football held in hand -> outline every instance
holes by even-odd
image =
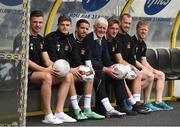
[[[117,64],[113,65],[113,71],[118,74],[116,75],[118,79],[124,79],[127,74],[127,70],[125,66],[126,65],[120,64]]]
[[[88,67],[90,66],[81,65],[78,69],[79,72],[81,76],[83,81],[89,81],[93,79],[95,74],[94,73],[92,69],[93,68]]]
[[[60,77],[64,77],[68,74],[70,70],[70,66],[68,62],[67,61],[63,59],[58,59],[60,60],[56,60],[53,65],[53,68],[58,71],[58,73]]]

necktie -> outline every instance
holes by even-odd
[[[97,39],[98,44],[101,46],[101,39]]]
[[[98,52],[97,55],[98,53],[98,58],[101,59],[102,53],[102,47],[101,43],[102,43],[100,39],[95,40],[98,42],[96,43],[98,43],[96,48],[99,50],[97,50]]]

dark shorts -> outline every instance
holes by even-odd
[[[127,86],[128,86],[131,91],[132,89],[132,85],[134,80],[126,80]]]
[[[33,71],[29,69],[28,72],[28,77],[32,77],[31,76],[34,71]]]
[[[28,85],[31,86],[32,82],[31,84],[31,79],[30,78],[34,71],[33,71],[29,69],[28,72]]]

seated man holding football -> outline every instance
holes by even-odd
[[[87,117],[89,119],[101,119],[105,118],[105,117],[96,113],[92,111],[91,110],[91,99],[93,86],[94,72],[94,71],[92,67],[89,55],[89,50],[85,46],[83,42],[83,40],[87,33],[89,29],[90,25],[88,21],[84,19],[79,19],[76,24],[75,33],[70,35],[75,40],[72,42],[75,42],[79,57],[80,57],[82,65],[86,65],[85,66],[81,66],[76,69],[73,69],[73,71],[71,71],[74,75],[75,76],[76,88],[78,94],[80,95],[84,95],[84,112],[83,112]],[[79,75],[80,72],[80,77]]]
[[[116,110],[112,106],[107,95],[105,83],[107,77],[113,77],[114,79],[118,79],[117,74],[113,69],[114,66],[110,59],[107,48],[106,41],[104,37],[105,36],[108,24],[107,20],[106,19],[101,17],[95,21],[94,27],[94,31],[88,34],[87,35],[83,40],[83,44],[85,48],[89,53],[90,57],[89,57],[91,61],[90,62],[90,66],[94,67],[95,73],[94,86],[96,94],[96,108],[98,112],[108,117],[114,116],[119,117],[124,115],[127,113],[123,113]],[[108,82],[110,82],[116,87],[115,94],[116,95],[118,100],[124,100],[127,96],[127,94],[125,86],[123,80],[113,80],[113,82],[112,83],[110,79]]]
[[[30,36],[29,63],[29,85],[36,85],[40,86],[41,90],[41,96],[44,108],[43,108],[45,115],[43,122],[42,120],[43,123],[52,124],[60,124],[66,121],[69,122],[76,122],[76,120],[72,118],[63,112],[64,104],[67,95],[69,90],[70,86],[73,85],[73,76],[70,72],[65,76],[63,78],[58,75],[58,71],[57,71],[52,68],[52,63],[47,53],[43,47],[43,38],[42,36],[38,34],[42,28],[44,19],[43,18],[43,14],[41,11],[37,10],[38,11],[32,11],[30,15]],[[52,113],[51,106],[51,90],[53,85],[55,85],[55,84],[59,85],[58,91],[57,94],[58,94],[57,99],[57,106],[55,110],[55,114]],[[58,116],[65,116],[63,120]]]
[[[174,108],[170,106],[163,101],[162,100],[163,93],[165,82],[165,75],[162,71],[154,69],[149,63],[147,60],[146,55],[147,46],[144,40],[147,36],[148,32],[148,23],[144,20],[139,20],[136,27],[136,33],[132,38],[134,48],[135,52],[136,60],[136,66],[142,73],[144,78],[149,79],[142,83],[142,87],[144,92],[144,104],[145,106],[153,111],[164,110],[171,110]],[[150,102],[150,96],[153,85],[154,82],[156,90],[155,92],[156,98],[156,99],[154,104]]]
[[[129,71],[133,70],[135,71],[131,71],[136,73],[136,71],[137,69],[135,67],[124,60],[123,59],[121,55],[121,48],[125,49],[125,46],[121,46],[115,40],[116,38],[121,39],[122,30],[124,33],[124,30],[122,26],[119,28],[119,23],[118,19],[114,18],[110,18],[109,20],[108,18],[108,27],[106,39],[107,39],[108,49],[111,59],[114,63],[120,63],[126,66],[123,68],[126,68],[129,74]],[[145,114],[149,113],[149,110],[140,105],[140,94],[141,90],[139,85],[141,85],[142,84],[137,84],[138,79],[139,81],[139,76],[135,77],[136,74],[135,73],[134,77],[130,76],[127,75],[125,78],[130,81],[131,81],[135,82],[131,85],[131,92],[130,89],[126,84],[126,80],[124,80],[126,88],[126,89],[128,92],[128,98],[127,100],[128,104],[132,105],[132,109],[127,107],[126,101],[123,103],[118,101],[118,100],[116,101],[118,109],[125,112],[129,115],[135,115],[138,113]],[[127,53],[131,53],[129,52],[124,54],[128,54],[128,56],[131,57],[131,56],[132,55]],[[125,18],[127,16],[126,12],[124,16],[121,17]],[[129,22],[129,20],[131,19],[127,18],[126,20],[128,21],[125,22]],[[123,43],[125,42],[119,41],[119,43]],[[123,33],[123,35],[127,35],[125,34]],[[128,51],[128,50],[129,49],[125,50]],[[128,58],[130,59],[132,58]],[[129,107],[131,107],[130,105]],[[124,27],[124,24],[123,25]]]
[[[81,58],[78,53],[78,48],[73,37],[73,36],[70,35],[69,32],[71,28],[71,23],[72,25],[71,18],[68,16],[60,16],[58,19],[58,27],[57,31],[52,32],[45,37],[45,41],[44,44],[47,50],[50,57],[50,58],[53,62],[59,59],[64,59],[68,61],[70,63],[71,67],[70,71],[74,76],[74,80],[75,80],[73,84],[76,82],[80,82],[82,81],[82,77],[78,70],[83,64],[81,61]],[[83,111],[80,109],[77,98],[76,90],[74,85],[71,85],[70,89],[69,90],[70,102],[71,100],[72,107],[74,110],[75,117],[77,120],[96,119],[100,119],[104,118],[104,116],[97,114],[91,110],[91,94],[93,85],[92,84],[93,80],[91,80],[87,82],[83,82],[86,84],[84,86],[85,90],[84,109]]]

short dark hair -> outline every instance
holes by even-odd
[[[124,14],[120,15],[119,20],[121,22],[124,16],[128,16],[126,17],[131,18],[131,15],[128,13],[122,13]]]
[[[33,10],[35,11],[31,11],[30,18],[31,19],[33,17],[44,17],[44,15],[42,11],[40,10]]]
[[[85,19],[81,19],[76,22],[76,27],[79,27],[81,23],[85,23],[90,25],[90,23]]]
[[[68,16],[62,15],[60,16],[59,16],[58,20],[58,24],[64,21],[67,21],[72,22],[71,18]]]
[[[119,20],[115,17],[110,17],[108,20],[108,26],[112,26],[114,24],[118,24],[119,26]]]

